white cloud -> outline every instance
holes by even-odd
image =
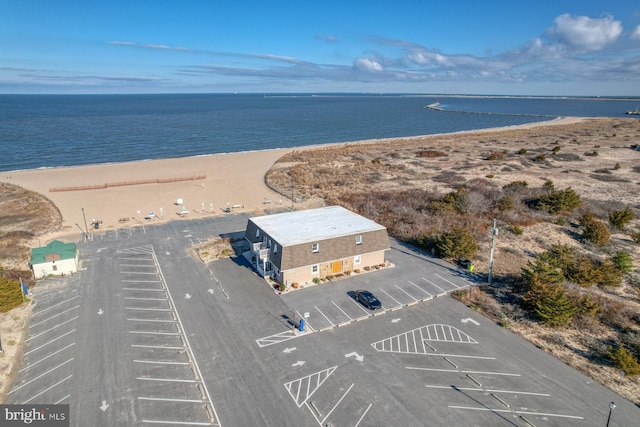
[[[633,39],[640,40],[640,25],[638,25],[633,31],[631,34],[631,38]]]
[[[378,62],[374,60],[367,58],[357,58],[354,62],[354,68],[365,71],[372,72],[379,72],[383,71],[382,65]]]
[[[555,19],[556,27],[551,29],[550,33],[554,35],[561,41],[569,45],[585,51],[597,51],[616,41],[621,34],[623,30],[621,23],[615,20],[610,16],[593,19],[586,16],[574,16],[567,14],[562,14]]]

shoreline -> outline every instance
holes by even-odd
[[[72,236],[77,240],[82,232],[98,232],[183,218],[187,216],[193,218],[226,214],[225,209],[237,212],[255,212],[259,214],[266,209],[278,206],[291,206],[290,198],[275,192],[265,185],[265,175],[282,155],[295,151],[312,151],[330,147],[390,143],[419,139],[427,140],[436,138],[492,132],[498,132],[575,123],[589,119],[580,117],[565,117],[519,125],[416,136],[362,140],[293,147],[159,159],[34,169],[0,173],[0,181],[16,185],[41,194],[51,200],[62,215],[62,229],[38,238],[40,246],[50,239]],[[202,180],[146,184],[75,191],[49,192],[53,187],[80,187],[105,184],[110,182],[160,180],[182,176],[197,176],[205,176]],[[101,222],[98,229],[92,230],[87,226],[95,221]],[[178,199],[183,199],[184,205],[177,205]],[[183,207],[189,213],[183,215]],[[304,208],[299,203],[296,208]],[[149,216],[152,211],[156,216]]]

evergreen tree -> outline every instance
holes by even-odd
[[[479,246],[476,240],[470,232],[463,228],[459,227],[454,227],[450,231],[443,233],[440,237],[436,239],[435,246],[438,256],[445,258],[456,258],[463,257],[470,258],[478,252]]]
[[[623,230],[627,223],[634,219],[633,213],[630,207],[628,207],[624,210],[620,211],[615,210],[609,213],[609,221],[612,226],[619,230]]]
[[[609,242],[610,238],[610,233],[606,225],[601,221],[595,219],[585,224],[583,232],[583,238],[591,242],[597,246],[603,246]]]
[[[535,279],[527,293],[525,299],[527,303],[533,310],[537,318],[545,324],[552,327],[559,327],[566,326],[572,319],[575,314],[579,312],[579,308],[575,301],[568,296],[566,288],[564,286],[556,284],[545,284]]]

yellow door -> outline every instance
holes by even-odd
[[[342,261],[334,261],[332,264],[332,272],[333,274],[337,274],[342,272]]]

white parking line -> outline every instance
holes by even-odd
[[[61,305],[66,304],[70,301],[74,299],[79,298],[79,296],[75,296],[70,298],[69,298],[61,302],[46,308],[46,309],[41,310],[33,314],[32,317],[35,317],[40,315],[56,307]]]
[[[143,397],[138,397],[138,400],[157,401],[178,402],[197,403],[201,403],[206,402],[206,400],[198,399],[181,399],[165,398]]]
[[[70,394],[67,395],[55,402],[53,403],[55,404],[59,404],[64,401],[70,397]]]
[[[190,365],[190,363],[188,362],[182,362],[162,361],[142,360],[133,360],[134,363],[158,364],[163,365]]]
[[[122,288],[122,290],[133,291],[141,291],[160,292],[165,292],[165,289],[161,288],[162,289],[148,288]]]
[[[444,293],[446,293],[446,291],[445,290],[434,283],[425,278],[422,278],[422,280],[424,280],[426,282],[439,289]]]
[[[130,271],[120,271],[120,274],[130,274],[153,275],[157,275],[157,273],[156,271],[148,272]]]
[[[143,419],[142,422],[144,423],[159,424],[180,425],[187,425],[206,426],[217,425],[215,424],[204,422],[189,422],[173,421],[151,420]]]
[[[130,318],[125,319],[128,321],[151,322],[162,323],[176,323],[176,320],[170,320],[150,319]]]
[[[154,381],[165,382],[172,382],[191,383],[197,383],[201,382],[197,380],[181,379],[160,378],[142,377],[138,377],[135,379],[140,380]]]
[[[369,404],[369,405],[363,414],[360,418],[356,423],[354,427],[358,427],[360,423],[364,418],[368,412],[369,410],[372,406],[372,404]]]
[[[575,419],[584,419],[583,417],[570,415],[547,413],[543,413],[528,411],[523,411],[504,409],[481,408],[461,406],[450,405],[447,407],[454,409],[463,409],[481,411],[487,411],[501,413],[511,413],[521,415],[531,415],[540,416],[557,417]]]
[[[131,344],[131,347],[142,348],[162,349],[173,350],[184,350],[184,347],[172,346],[159,346],[149,345]]]
[[[27,355],[48,345],[76,331],[76,329],[74,329],[70,331],[51,340],[40,346],[33,348],[23,354]]]
[[[403,304],[401,303],[390,295],[384,290],[382,289],[378,289],[386,295],[391,299],[396,302],[396,304],[401,306]]]
[[[412,370],[434,371],[439,372],[450,372],[470,374],[484,374],[489,375],[508,376],[519,377],[522,375],[518,374],[501,372],[479,371],[475,371],[455,369],[444,369],[432,368],[412,367],[406,366],[405,369]]]
[[[40,336],[57,328],[75,320],[80,316],[77,316],[73,318],[63,322],[36,335],[32,336],[25,340],[25,342],[29,342],[31,340]]]
[[[329,324],[334,325],[328,317],[316,306],[313,307],[326,319]]]
[[[19,370],[18,372],[21,372],[26,370],[43,361],[73,346],[76,343],[72,343],[67,346],[50,354],[39,360],[29,364],[29,365]]]
[[[126,279],[122,279],[121,282],[128,283],[132,282],[133,283],[161,283],[161,281],[159,280],[136,280],[130,279],[132,280]]]
[[[149,311],[161,311],[165,312],[168,311],[172,311],[172,309],[162,308],[152,308],[132,307],[124,307],[125,310],[130,310]]]
[[[134,300],[153,301],[166,301],[166,299],[164,298],[151,298],[133,297],[124,297],[125,300]]]
[[[33,327],[39,325],[39,324],[47,322],[56,317],[64,314],[75,309],[79,308],[79,305],[76,305],[76,306],[63,311],[56,314],[48,318],[36,323],[33,324],[29,327]]]
[[[179,336],[180,334],[181,333],[173,332],[165,332],[145,331],[129,331],[129,333],[138,334],[158,335],[164,335],[175,336]]]
[[[469,391],[475,391],[480,392],[516,394],[527,395],[540,396],[545,397],[549,397],[552,395],[545,393],[530,392],[507,390],[491,389],[479,388],[475,388],[452,386],[426,385],[425,386],[426,388],[445,389],[454,391],[458,390]]]
[[[38,376],[23,384],[16,388],[9,391],[8,394],[11,394],[16,391],[26,386],[39,379],[52,372],[70,362],[74,360],[74,358],[72,358],[62,363]]]
[[[48,391],[62,383],[72,377],[74,375],[69,375],[69,376],[61,380],[54,384],[27,400],[22,403],[26,404]]]
[[[399,285],[393,285],[401,291],[408,295],[411,298],[415,301],[419,300],[418,299],[414,297],[406,291],[398,286]]]
[[[462,286],[458,286],[458,285],[443,277],[436,273],[437,274],[433,274],[438,277],[444,281],[451,284],[454,288],[454,289],[458,289]],[[466,286],[468,285],[463,285]]]
[[[333,301],[331,302],[346,316],[351,320],[353,320],[346,312]]]
[[[412,285],[428,295],[428,296],[433,297],[433,294],[432,294],[425,290],[421,287],[414,283],[410,281],[407,282]]]
[[[122,267],[134,267],[151,268],[155,268],[155,266],[154,265],[142,264],[118,264]]]

